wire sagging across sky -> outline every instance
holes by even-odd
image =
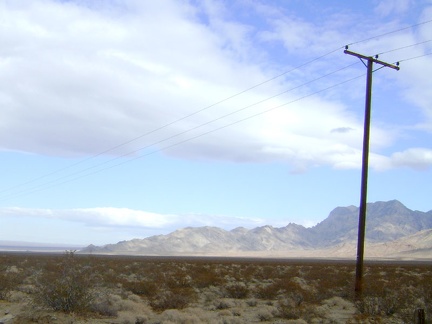
[[[216,106],[238,97],[282,77],[291,74],[295,71],[300,71],[313,63],[320,62],[330,55],[339,51],[342,47],[337,48],[286,71],[243,90],[184,116],[162,125],[129,140],[116,145],[70,165],[56,170],[28,181],[6,189],[2,191],[5,197],[15,196],[13,191],[28,185],[39,182],[55,175],[54,179],[49,181],[44,181],[40,184],[24,190],[18,190],[18,193],[33,192],[47,186],[51,187],[59,183],[66,183],[72,179],[81,178],[93,174],[93,170],[106,170],[105,166],[118,160],[125,158],[142,150],[148,149],[172,139],[190,132],[212,123],[223,119],[251,107],[269,100],[286,93],[307,85],[318,80],[322,79],[351,66],[347,66],[329,73],[323,75],[309,82],[307,82],[273,96],[268,97],[258,102],[220,116],[176,134],[157,140],[147,145],[113,158],[106,161],[97,163],[89,167],[82,167],[78,171],[70,172],[66,175],[56,176],[64,171],[70,170],[121,147],[144,138],[151,134],[156,134],[162,130],[170,127],[193,116],[195,116]],[[421,23],[400,29],[382,34],[360,41],[349,44],[351,45],[358,44],[399,32],[411,28],[432,22],[432,19]],[[399,48],[381,52],[380,54],[384,54],[406,48],[424,44],[431,40],[426,41],[400,47]],[[115,165],[121,165],[128,162],[123,162]],[[136,160],[134,157],[129,160]],[[334,88],[332,86],[326,89]],[[246,117],[244,120],[250,119]],[[321,93],[321,90],[316,93]],[[188,140],[180,142],[183,143]],[[301,98],[309,97],[307,96]]]
[[[429,210],[432,141],[431,84],[432,5],[403,1],[332,2],[331,6],[323,2],[281,1],[135,1],[32,0],[28,5],[15,1],[0,1],[2,48],[0,52],[0,136],[1,158],[0,179],[0,240],[98,245],[168,233],[189,226],[217,226],[228,230],[268,225],[279,228],[293,223],[309,227],[319,223],[337,206],[358,206],[365,94],[364,67],[361,61],[344,54],[344,46],[351,43],[350,50],[367,58],[379,55],[378,61],[401,63],[399,73],[385,69],[374,72],[372,110],[369,200],[374,201],[399,200],[412,210]]]

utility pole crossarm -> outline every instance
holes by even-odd
[[[396,65],[381,61],[376,58],[369,56],[367,56],[350,51],[346,49],[345,51],[344,49],[344,53],[347,54],[355,56],[361,59],[369,60],[373,62],[396,70],[400,70],[400,68],[397,63],[397,65]]]

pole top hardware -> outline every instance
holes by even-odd
[[[396,70],[400,70],[399,64],[396,64],[396,65],[388,63],[378,60],[378,55],[375,55],[375,57],[369,56],[364,55],[353,52],[348,50],[346,45],[344,52],[346,54],[352,55],[364,60],[371,61],[373,62]]]

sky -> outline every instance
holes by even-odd
[[[130,0],[0,0],[0,240],[85,245],[98,245],[168,233],[184,227],[215,226],[230,230],[240,226],[251,228],[266,225],[280,227],[294,223],[309,227],[323,221],[336,206],[359,206],[366,79],[366,64],[355,56],[344,54],[345,45],[351,51],[392,64],[400,63],[400,71],[374,64],[369,165],[368,202],[398,200],[412,210],[431,211],[432,154],[432,0],[305,1],[301,0],[250,0],[218,1],[175,0],[152,1]]]

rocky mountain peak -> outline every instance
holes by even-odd
[[[255,228],[250,230],[240,227],[229,231],[216,227],[205,226],[196,228],[190,227],[177,230],[170,234],[153,236],[148,238],[121,242],[100,247],[90,246],[83,252],[92,253],[122,253],[172,255],[172,254],[195,253],[256,251],[285,251],[295,249],[309,249],[328,248],[343,244],[350,244],[356,241],[358,226],[358,216],[359,208],[354,206],[336,207],[324,221],[311,228],[291,223],[284,227],[278,228],[268,225]],[[366,236],[366,242],[387,242],[409,236],[423,230],[432,229],[432,212],[412,211],[396,200],[391,201],[371,203],[367,205]]]
[[[372,214],[385,215],[387,215],[406,214],[410,212],[410,209],[409,209],[400,202],[397,200],[392,200],[387,202],[381,201],[379,201],[374,203],[368,204],[367,211],[368,212]]]

